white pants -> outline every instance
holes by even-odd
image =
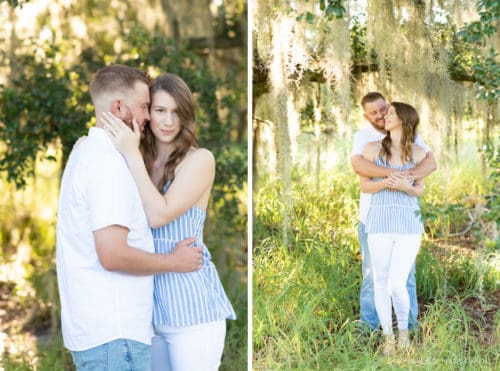
[[[392,328],[392,313],[391,298],[396,316],[399,329],[408,329],[409,305],[409,297],[406,285],[410,270],[415,261],[419,249],[421,238],[421,234],[368,234],[368,245],[374,277],[374,293],[375,305],[377,312],[384,334],[388,335],[393,333]]]
[[[181,327],[155,326],[155,335],[152,339],[151,352],[152,371],[215,371],[219,368],[223,351],[226,331],[226,320],[193,326]]]

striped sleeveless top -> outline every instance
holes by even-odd
[[[373,194],[372,194],[370,206],[365,224],[367,233],[390,233],[413,234],[420,234],[424,232],[423,224],[420,213],[420,208],[418,198],[402,191],[392,191],[385,189]],[[387,167],[399,170],[409,170],[415,168],[415,163],[409,162],[400,166],[392,166],[378,156],[374,163],[380,166]],[[383,178],[373,178],[373,180],[380,180]]]
[[[202,247],[203,261],[201,270],[188,273],[168,273],[154,275],[154,296],[153,325],[164,325],[173,327],[184,326],[190,326],[227,319],[236,319],[235,313],[224,291],[215,266],[211,260],[211,256],[206,246],[203,242],[203,228],[206,215],[205,211],[193,205],[185,214],[170,223],[161,227],[152,229],[155,251],[157,253],[171,253],[175,245],[179,241],[189,237],[197,237],[195,244]]]

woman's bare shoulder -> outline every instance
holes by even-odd
[[[197,172],[201,169],[215,171],[215,159],[211,151],[207,149],[203,148],[199,148],[191,147],[182,161],[177,167],[176,172],[187,170]]]
[[[215,162],[215,160],[214,156],[211,151],[205,148],[199,148],[191,147],[187,154],[186,155],[186,160],[195,161],[211,162]]]
[[[379,154],[381,145],[381,141],[376,141],[368,143],[364,148],[363,155],[363,157],[368,160],[373,161],[375,160],[375,159],[378,155]]]

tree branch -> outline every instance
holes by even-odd
[[[216,36],[214,40],[210,39],[212,38],[204,37],[190,38],[188,41],[188,48],[195,49],[203,49],[211,47],[212,45],[217,49],[227,49],[239,47],[243,47],[243,40],[241,34],[236,34],[236,36],[232,38],[222,35]]]

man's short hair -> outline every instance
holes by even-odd
[[[379,99],[381,99],[385,101],[385,98],[381,93],[377,92],[368,92],[361,100],[361,105],[364,109],[367,103],[370,103],[375,101]]]
[[[95,73],[90,83],[90,93],[92,101],[95,105],[99,96],[106,93],[120,93],[124,95],[129,91],[134,89],[135,82],[142,82],[150,86],[151,80],[147,73],[136,68],[118,64],[114,64],[102,68]]]

